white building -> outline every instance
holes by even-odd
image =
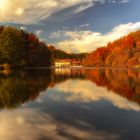
[[[55,63],[55,67],[68,67],[72,65],[72,61],[70,60],[64,59],[66,60],[56,60]]]

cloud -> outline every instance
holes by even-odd
[[[92,2],[90,3],[88,3],[84,5],[79,6],[78,8],[74,10],[74,13],[78,13],[87,9],[94,6],[94,3]]]
[[[53,39],[54,38],[60,38],[66,36],[65,35],[63,31],[56,31],[58,32],[54,32],[49,35],[49,38]],[[63,36],[63,35],[64,35],[65,36]]]
[[[122,0],[121,3],[127,3],[131,0]]]
[[[27,27],[23,26],[21,26],[20,29],[23,30],[27,30]]]
[[[0,22],[7,22],[27,24],[32,23],[36,23],[46,19],[54,13],[55,13],[68,8],[72,8],[72,6],[75,10],[74,14],[75,13],[77,13],[87,9],[88,8],[93,6],[95,2],[99,1],[103,1],[101,0],[85,0],[87,1],[79,0],[40,0],[23,0],[19,2],[19,0],[0,0]]]
[[[64,36],[68,38],[67,39],[56,44],[57,48],[61,49],[70,53],[73,52],[79,53],[82,52],[90,52],[100,47],[107,45],[107,43],[111,42],[117,39],[118,39],[123,36],[126,35],[131,32],[140,29],[140,22],[135,22],[137,23],[120,24],[122,25],[117,26],[111,31],[105,34],[103,34],[99,32],[94,32],[89,30],[83,31],[59,31],[52,34],[58,34],[59,32],[59,36],[56,37],[60,37]]]
[[[38,36],[44,31],[40,30],[37,30],[36,32],[36,36],[37,34]]]
[[[127,3],[131,1],[129,0],[108,0],[109,3],[113,3],[114,4],[118,2],[119,3]]]
[[[59,92],[63,94],[63,100],[67,102],[90,102],[99,101],[103,99],[108,101],[112,103],[115,107],[126,110],[129,110],[140,111],[140,107],[137,103],[131,102],[125,98],[110,91],[102,87],[98,87],[93,83],[89,81],[81,80],[68,80],[64,82],[56,85],[54,88],[57,91],[61,91]],[[54,94],[54,97],[52,93],[51,96],[51,98],[58,101],[61,101],[62,99],[60,95],[61,94]]]
[[[83,24],[78,27],[87,27],[91,25],[87,23],[88,24]]]
[[[0,0],[0,22],[16,23],[27,24],[33,24],[38,23],[44,20],[47,20],[48,18],[49,17],[55,13],[60,11],[63,10],[69,9],[68,11],[74,14],[77,13],[81,12],[89,8],[94,6],[96,2],[100,2],[100,5],[108,1],[102,0],[23,0],[19,2],[19,0]],[[120,0],[119,1],[125,2],[128,0]],[[71,7],[71,11],[70,9]]]

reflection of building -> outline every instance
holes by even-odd
[[[55,74],[58,75],[68,75],[68,77],[71,73],[71,69],[69,68],[62,68],[64,69],[60,68],[56,68],[55,70]]]
[[[55,63],[55,67],[65,67],[76,66],[80,66],[81,65],[81,61],[68,59],[64,59],[60,60],[56,60]]]
[[[55,68],[55,69],[54,73],[55,71],[55,75],[60,76],[62,79],[63,76],[71,78],[71,77],[80,76],[82,77],[84,74],[84,69],[78,68]]]
[[[77,60],[72,60],[72,66],[81,66],[81,61]]]

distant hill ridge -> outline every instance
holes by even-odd
[[[140,30],[131,33],[126,36],[123,37],[111,43],[107,43],[109,44],[105,47],[99,48],[96,50],[92,52],[84,59],[83,60],[83,64],[84,66],[99,67],[108,67],[125,68],[140,68]]]
[[[78,53],[80,54],[72,53],[68,53],[62,50],[58,49],[57,49],[53,46],[48,46],[48,47],[52,54],[52,56],[54,60],[61,59],[74,59],[82,61],[82,59],[86,57],[88,54],[89,53]]]

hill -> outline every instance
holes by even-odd
[[[52,54],[52,60],[65,59],[73,59],[82,61],[82,59],[86,57],[88,54],[89,53],[81,53],[77,54],[73,53],[68,53],[64,51],[57,49],[53,46],[50,46],[48,47]]]
[[[46,44],[40,41],[37,37],[37,36],[31,33],[28,33],[25,31],[11,27],[8,27],[0,26],[0,66],[2,67],[5,65],[9,65],[13,67],[18,66],[33,66],[37,67],[42,66],[50,66],[51,64],[51,53]]]
[[[140,66],[140,30],[131,33],[126,36],[123,37],[111,43],[107,43],[109,44],[105,47],[99,48],[91,53],[84,59],[83,60],[83,64],[84,66],[99,67],[109,67],[126,68],[139,68]]]

